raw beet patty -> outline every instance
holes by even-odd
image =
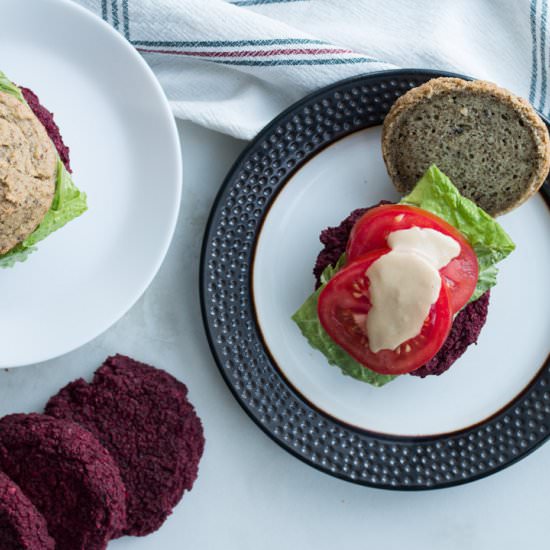
[[[466,350],[470,344],[476,343],[482,328],[486,321],[489,303],[490,291],[486,291],[477,301],[468,304],[458,313],[454,320],[449,334],[445,342],[436,355],[427,364],[412,372],[410,374],[414,376],[424,377],[430,375],[439,375],[446,371]]]
[[[81,379],[72,382],[51,398],[46,407],[47,414],[77,422],[92,432],[107,448],[118,463],[128,494],[128,524],[120,534],[143,536],[158,529],[181,498],[185,490],[191,489],[198,473],[198,466],[204,447],[202,424],[188,400],[186,386],[167,373],[124,356],[117,355],[109,358],[96,372],[91,384]]]
[[[334,265],[345,251],[349,236],[353,227],[360,217],[370,209],[386,204],[392,204],[388,201],[382,201],[377,204],[367,208],[360,208],[355,210],[337,226],[327,228],[322,231],[319,238],[321,242],[324,246],[318,255],[313,271],[315,279],[315,290],[321,285],[320,278],[322,273],[327,266]]]
[[[54,550],[55,546],[54,542],[48,534],[46,521],[17,485],[4,473],[0,472],[0,549],[5,550]]]
[[[22,490],[46,519],[49,532],[56,542],[56,550],[103,550],[114,533],[125,526],[125,491],[118,468],[109,454],[90,433],[74,423],[38,414],[13,414],[0,419],[0,468],[20,486]]]
[[[69,149],[64,143],[58,127],[54,120],[54,115],[41,104],[36,94],[28,88],[20,87],[22,94],[30,108],[45,128],[48,135],[55,146],[61,160],[64,164],[68,172],[72,172],[70,165]]]
[[[425,365],[409,374],[422,377],[430,375],[439,375],[446,371],[466,350],[470,344],[476,343],[487,317],[490,292],[488,291],[476,301],[466,305],[455,318],[447,339],[436,355]],[[385,200],[372,207],[356,209],[337,226],[327,228],[321,232],[320,240],[324,247],[318,255],[313,271],[315,278],[315,288],[320,287],[320,277],[324,269],[329,265],[334,265],[338,259],[345,251],[347,242],[353,226],[364,213],[370,209],[381,204],[391,204]]]

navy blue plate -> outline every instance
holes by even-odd
[[[354,132],[381,124],[395,100],[404,93],[434,77],[445,76],[468,77],[435,71],[409,69],[374,73],[343,81],[314,93],[289,108],[263,129],[237,160],[227,177],[214,203],[203,242],[200,287],[203,318],[211,349],[222,375],[238,402],[259,427],[287,451],[317,469],[345,480],[377,488],[411,490],[439,488],[469,482],[491,474],[515,462],[541,445],[550,436],[550,364],[548,360],[528,387],[503,409],[479,423],[460,431],[427,437],[404,437],[364,431],[336,420],[309,403],[290,386],[271,357],[263,341],[253,306],[251,272],[257,238],[263,221],[275,196],[298,169],[325,147]],[[550,205],[550,190],[547,182],[540,191]]]

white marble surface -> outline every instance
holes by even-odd
[[[139,549],[248,550],[372,548],[379,550],[444,548],[448,550],[546,548],[550,539],[548,516],[550,488],[550,444],[511,467],[482,481],[450,489],[417,493],[389,492],[356,486],[325,475],[296,460],[267,438],[247,417],[228,391],[211,357],[202,326],[198,295],[199,253],[207,215],[223,177],[244,144],[186,123],[179,123],[185,172],[182,205],[176,234],[166,260],[150,288],[129,313],[104,334],[72,354],[38,365],[0,372],[0,413],[40,411],[48,397],[64,384],[79,376],[88,377],[107,355],[120,351],[170,371],[189,386],[190,396],[204,422],[207,443],[198,481],[160,531],[143,539],[124,538],[110,544],[113,550]]]

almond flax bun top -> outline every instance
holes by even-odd
[[[26,238],[40,223],[51,206],[55,190],[57,167],[57,156],[55,148],[46,131],[27,104],[20,101],[11,94],[0,92],[0,254],[4,254]]]
[[[384,121],[382,137],[382,151],[389,175],[397,189],[404,194],[409,192],[431,164],[435,164],[450,177],[461,193],[493,216],[509,211],[520,205],[538,190],[547,176],[550,166],[550,140],[546,126],[527,101],[489,82],[483,81],[467,81],[456,78],[435,78],[406,93],[396,101]]]

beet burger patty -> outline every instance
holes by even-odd
[[[45,519],[20,489],[18,485],[0,471],[0,549],[5,550],[54,550],[55,546],[53,539],[49,536]]]
[[[20,90],[27,104],[46,131],[67,171],[72,172],[70,165],[70,152],[68,147],[64,142],[60,132],[59,128],[54,119],[54,114],[41,104],[38,97],[30,88],[20,87]]]
[[[49,533],[55,540],[57,550],[103,550],[113,535],[126,524],[126,498],[124,486],[114,460],[101,444],[87,431],[75,423],[37,414],[13,414],[0,419],[0,469],[14,480],[47,521]]]
[[[119,466],[127,491],[128,522],[126,527],[120,534],[143,536],[158,529],[186,491],[191,489],[198,473],[198,466],[204,447],[202,424],[188,400],[186,386],[167,373],[124,356],[117,355],[109,358],[96,372],[92,384],[80,379],[69,384],[48,402],[46,409],[47,414],[79,423],[96,436],[110,452]]]

